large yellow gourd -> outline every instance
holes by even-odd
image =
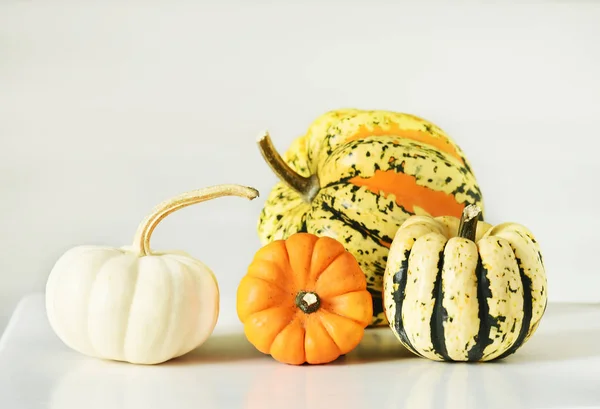
[[[285,239],[296,232],[307,232],[322,236],[329,236],[341,242],[357,259],[367,278],[368,288],[372,295],[374,316],[372,325],[383,325],[387,323],[382,304],[382,278],[385,270],[389,248],[397,229],[410,215],[447,216],[459,217],[466,204],[476,204],[483,208],[481,192],[470,165],[459,147],[435,124],[413,115],[377,110],[340,109],[326,113],[315,120],[304,135],[296,139],[283,156],[279,156],[267,132],[259,140],[260,150],[268,164],[281,180],[274,187],[267,199],[258,223],[258,234],[263,245],[277,239]]]

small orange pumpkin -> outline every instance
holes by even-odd
[[[296,233],[283,240],[276,240],[258,250],[237,290],[237,314],[243,324],[246,337],[261,353],[269,354],[277,361],[288,364],[299,365],[304,363],[321,364],[330,362],[354,349],[361,342],[366,327],[373,317],[372,298],[366,287],[366,278],[355,257],[336,240],[328,237],[321,237],[308,233]]]

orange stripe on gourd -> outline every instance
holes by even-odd
[[[421,208],[434,217],[447,215],[460,217],[465,205],[457,202],[454,196],[443,192],[430,189],[430,188],[418,185],[415,177],[411,175],[396,172],[392,170],[385,171],[377,170],[373,176],[368,178],[354,177],[348,181],[357,186],[365,186],[372,192],[376,194],[382,194],[386,197],[391,194],[394,194],[396,203],[401,206],[409,212],[415,213],[415,206]]]

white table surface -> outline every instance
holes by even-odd
[[[142,366],[104,361],[80,355],[64,346],[51,330],[46,320],[43,295],[34,293],[20,302],[0,342],[0,409],[117,409],[126,408],[213,409],[228,408],[284,409],[307,408],[313,409],[466,408],[600,408],[600,305],[551,304],[537,333],[522,349],[502,362],[481,364],[458,364],[434,362],[412,356],[403,349],[387,328],[369,330],[360,346],[345,357],[325,366],[287,366],[257,352],[245,339],[238,325],[219,324],[213,335],[203,346],[182,358],[157,366]]]

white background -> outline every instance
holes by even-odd
[[[53,263],[67,248],[86,243],[129,245],[138,223],[157,202],[186,190],[222,183],[255,185],[264,195],[251,203],[239,198],[222,198],[174,213],[155,231],[153,248],[187,250],[216,270],[222,292],[221,320],[235,320],[235,289],[259,243],[254,229],[262,203],[275,180],[255,147],[258,132],[268,127],[281,151],[316,118],[329,109],[348,107],[405,111],[430,119],[449,133],[469,156],[484,193],[488,222],[518,221],[532,229],[544,248],[551,301],[600,301],[598,186],[600,174],[597,143],[600,133],[600,1],[505,2],[482,6],[475,2],[309,1],[304,3],[252,1],[27,1],[2,0],[0,11],[0,333],[19,298],[30,291],[42,291]]]

